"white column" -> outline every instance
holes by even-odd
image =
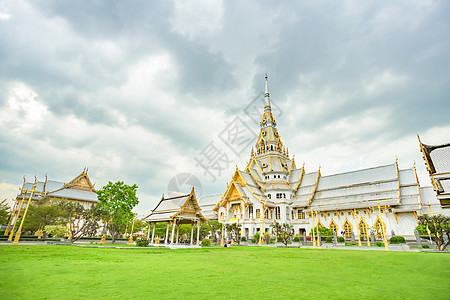
[[[165,237],[164,241],[165,239],[165,243],[167,246],[168,242],[168,235],[169,227],[169,223],[170,222],[166,223],[166,232]]]
[[[155,231],[156,227],[156,223],[154,223],[153,226],[152,236],[151,240],[151,244],[155,243],[154,242]]]
[[[173,240],[174,236],[176,223],[176,218],[173,222],[171,236],[171,244],[173,244]]]
[[[180,224],[177,224],[177,233],[176,240],[176,244],[179,244],[179,230]]]
[[[194,226],[194,222],[192,222],[191,225],[191,232],[190,243],[192,246],[193,242],[193,231],[194,227],[192,226]]]
[[[149,239],[150,235],[151,225],[150,221],[148,224],[148,228],[147,239]]]
[[[197,245],[199,245],[199,236],[200,226],[200,222],[198,219],[197,224]]]

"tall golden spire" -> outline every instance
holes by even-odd
[[[277,124],[272,113],[269,90],[268,87],[268,77],[265,73],[265,93],[264,97],[265,99],[265,103],[263,115],[260,124],[260,133],[258,139],[256,143],[256,148],[262,151],[273,149],[274,150],[282,148],[283,144],[280,139],[276,127]]]

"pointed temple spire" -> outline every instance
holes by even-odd
[[[271,110],[270,100],[270,96],[268,88],[268,77],[266,73],[265,75],[265,107],[264,107],[266,112],[266,110]]]
[[[264,110],[261,122],[260,123],[260,133],[256,143],[256,153],[260,154],[264,153],[268,151],[277,151],[282,153],[284,152],[283,145],[281,141],[280,137],[276,128],[277,124],[273,115],[272,112],[270,100],[270,96],[268,86],[268,77],[265,73],[265,94],[264,98],[265,102]]]

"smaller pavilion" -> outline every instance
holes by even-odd
[[[169,241],[169,226],[172,226],[172,230],[170,238],[170,244],[174,243],[178,244],[179,240],[179,226],[182,224],[191,224],[191,235],[190,244],[193,245],[193,237],[194,223],[197,223],[197,237],[196,244],[199,244],[199,236],[200,222],[206,222],[207,220],[201,212],[201,209],[195,195],[194,188],[192,188],[191,193],[187,195],[182,195],[168,198],[164,198],[164,195],[155,208],[144,220],[149,223],[149,230],[153,224],[153,227],[151,239],[151,244],[155,244],[155,237],[156,223],[161,222],[166,222],[166,230],[164,242],[167,245]],[[176,236],[174,242],[175,229],[176,231]]]
[[[450,215],[450,143],[438,145],[426,145],[421,142],[419,135],[417,135],[419,140],[420,148],[424,158],[426,166],[438,200],[439,200],[444,215]]]

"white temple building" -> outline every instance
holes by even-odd
[[[331,175],[322,175],[320,169],[308,173],[303,166],[297,166],[282,141],[277,129],[277,124],[273,116],[266,74],[265,89],[265,105],[260,126],[260,133],[251,154],[249,164],[243,170],[237,167],[225,192],[219,197],[204,198],[199,200],[204,215],[211,219],[215,218],[224,223],[239,223],[242,227],[242,236],[250,238],[258,232],[272,232],[270,225],[275,222],[292,224],[296,235],[309,235],[310,229],[318,224],[336,231],[340,236],[342,231],[346,237],[356,236],[367,237],[367,229],[373,230],[380,238],[382,226],[386,226],[386,231],[388,238],[393,234],[413,238],[418,216],[422,213],[428,213],[432,206],[440,207],[432,187],[420,187],[415,167],[400,170],[397,161],[382,166]],[[212,206],[212,200],[217,203]]]

